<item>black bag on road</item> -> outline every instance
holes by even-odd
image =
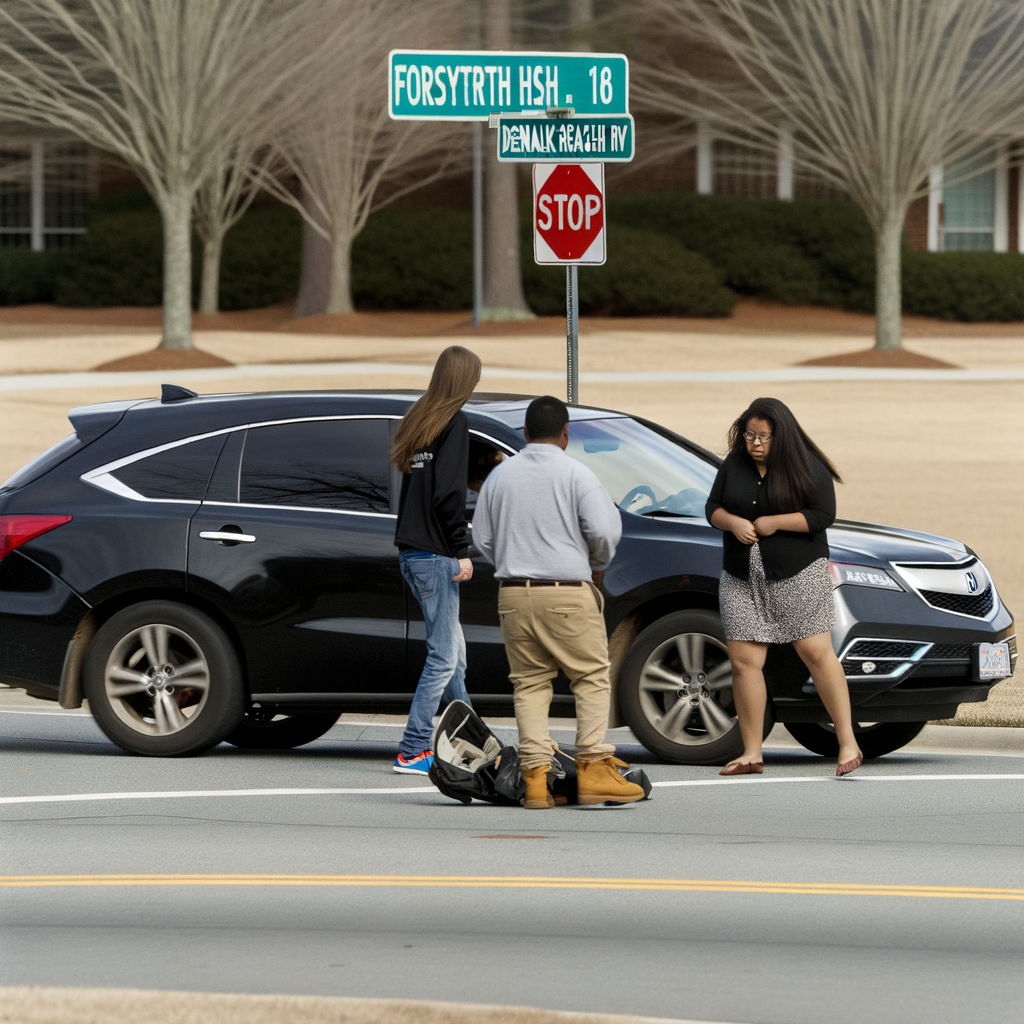
[[[447,707],[434,731],[433,740],[434,759],[428,774],[431,781],[444,795],[468,805],[474,799],[505,806],[521,806],[525,791],[517,748],[511,745],[504,745],[469,705],[461,701],[453,701]],[[548,777],[549,788],[555,797],[568,804],[578,803],[576,766],[573,759],[560,753]],[[642,786],[646,799],[651,795],[651,784],[644,770],[635,766],[619,770],[627,780]]]
[[[447,707],[435,729],[433,740],[434,759],[428,774],[431,781],[445,795],[467,805],[474,799],[502,805],[519,805],[526,788],[519,769],[518,753],[513,746],[504,746],[471,707],[463,701],[453,701]]]

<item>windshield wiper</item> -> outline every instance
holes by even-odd
[[[650,509],[652,510],[636,513],[642,516],[664,516],[682,518],[701,518],[695,514],[678,512],[662,509]]]

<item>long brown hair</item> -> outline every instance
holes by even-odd
[[[459,345],[452,345],[443,350],[437,360],[427,389],[403,417],[392,440],[391,461],[403,473],[411,472],[410,460],[413,455],[436,438],[471,395],[480,379],[482,367],[479,357],[469,349]]]
[[[801,427],[793,414],[785,404],[775,398],[757,398],[730,427],[728,440],[731,451],[746,450],[743,435],[751,419],[763,419],[771,425],[772,439],[767,458],[767,480],[768,496],[775,511],[780,514],[795,512],[805,507],[816,489],[811,459],[816,459],[824,465],[836,483],[843,483],[833,464]]]

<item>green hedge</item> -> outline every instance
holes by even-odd
[[[608,258],[604,266],[579,268],[580,310],[582,314],[613,316],[729,316],[735,306],[737,295],[722,284],[722,276],[706,258],[685,248],[672,238],[616,225],[608,225]],[[532,239],[526,238],[522,244],[524,292],[531,309],[540,315],[565,315],[566,275],[563,267],[540,267],[533,261]]]
[[[727,316],[738,293],[788,303],[810,303],[871,312],[874,295],[873,241],[865,217],[851,204],[819,201],[743,200],[666,191],[609,197],[609,260],[605,266],[580,270],[581,311],[588,314]],[[23,249],[0,249],[0,306],[49,301],[72,306],[158,305],[161,301],[162,244],[160,218],[144,190],[96,204],[90,213],[89,232],[74,250],[36,253]],[[372,216],[353,246],[352,282],[355,305],[362,309],[466,309],[472,304],[472,224],[469,212],[445,209],[384,210]],[[904,248],[904,311],[951,320],[1024,320],[1024,256],[1017,254],[916,252]],[[301,220],[289,207],[251,209],[225,239],[219,305],[226,310],[253,308],[283,301],[298,291]],[[564,313],[564,270],[534,264],[528,202],[521,207],[523,284],[528,303],[539,315]],[[198,300],[199,244],[194,249],[194,298]]]
[[[472,215],[467,211],[444,209],[399,210],[387,209],[372,215],[353,243],[351,279],[354,305],[359,309],[378,310],[413,309],[459,310],[472,307]]]
[[[609,197],[608,210],[609,222],[668,235],[689,249],[703,255],[722,271],[725,284],[739,293],[791,304],[812,303],[868,311],[874,308],[874,251],[871,229],[859,209],[848,203],[807,200],[792,201],[736,199],[679,192],[637,193]]]
[[[360,309],[465,309],[472,304],[472,217],[467,211],[426,209],[422,210],[386,210],[372,216],[353,245],[352,278],[354,304]],[[614,225],[609,227],[608,261],[604,266],[579,268],[580,308],[584,314],[619,315],[679,315],[728,316],[736,302],[736,295],[722,284],[721,275],[708,260],[665,236]],[[542,315],[563,315],[565,311],[565,271],[561,268],[541,267],[534,263],[528,213],[520,243],[524,293],[532,311]]]
[[[904,253],[903,270],[903,307],[905,312],[957,321],[1016,321],[1024,319],[1024,253],[956,252],[934,253],[909,251]]]
[[[95,205],[90,212],[88,232],[73,250],[33,253],[23,249],[0,250],[0,305],[14,305],[29,302],[50,302],[73,307],[154,306],[162,302],[162,228],[158,212],[146,192],[136,191]],[[225,237],[221,269],[220,308],[226,310],[254,308],[280,302],[296,294],[298,287],[301,222],[297,212],[283,206],[250,210]],[[193,301],[197,305],[201,262],[199,241],[193,244]]]
[[[34,303],[53,303],[56,278],[67,262],[67,254],[63,251],[34,252],[26,248],[2,248],[0,252],[0,305],[18,305]]]

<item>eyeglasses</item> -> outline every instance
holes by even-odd
[[[758,434],[747,431],[744,431],[742,435],[746,442],[753,444],[755,441],[763,445],[769,442],[772,438],[772,434]]]

